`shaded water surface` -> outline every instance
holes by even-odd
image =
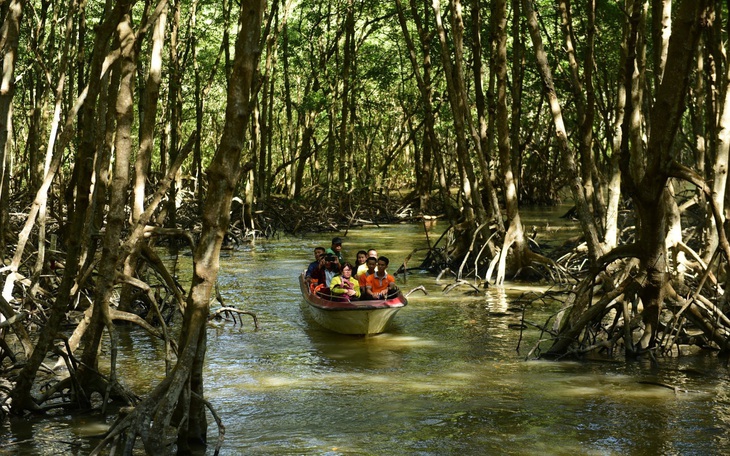
[[[332,334],[310,320],[297,287],[297,275],[311,260],[313,246],[328,246],[331,235],[263,241],[224,254],[219,282],[225,303],[256,312],[262,329],[255,331],[245,316],[243,327],[229,324],[210,327],[205,392],[226,426],[223,454],[434,455],[528,455],[537,454],[572,455],[720,455],[730,449],[730,421],[727,368],[710,355],[662,360],[658,368],[642,362],[549,362],[524,360],[540,334],[532,328],[523,334],[512,328],[522,317],[511,301],[528,288],[490,289],[482,296],[472,296],[462,287],[445,294],[432,276],[416,273],[398,282],[405,291],[423,284],[430,294],[414,293],[387,333],[367,338]],[[12,446],[0,449],[0,454],[87,454],[92,444],[86,436],[103,430],[104,421],[62,418],[57,420],[24,421],[0,428],[0,438]],[[413,250],[427,246],[421,225],[356,229],[347,234],[344,247],[348,258],[353,260],[357,250],[375,247],[397,265]],[[135,331],[123,339],[125,344],[148,348],[131,356],[126,349],[121,369],[123,381],[130,385],[152,385],[165,369],[157,343]],[[536,306],[527,312],[526,319],[540,324],[557,309]],[[211,418],[209,441],[214,442],[218,434]],[[422,256],[417,252],[409,264],[414,267]]]

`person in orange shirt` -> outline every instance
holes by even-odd
[[[397,290],[394,277],[387,273],[386,269],[389,263],[388,257],[382,256],[378,258],[377,265],[377,271],[366,278],[366,293],[373,299],[386,299],[389,294]]]
[[[357,279],[358,279],[361,291],[364,293],[367,284],[366,281],[367,277],[374,274],[376,269],[377,263],[378,261],[376,257],[369,257],[366,261],[366,270],[362,272],[357,275]],[[363,295],[363,299],[366,299],[368,296]]]

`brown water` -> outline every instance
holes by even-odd
[[[207,396],[227,427],[223,454],[417,455],[720,455],[730,448],[730,421],[727,368],[710,355],[661,360],[658,368],[644,362],[558,362],[525,360],[539,334],[532,328],[522,335],[511,327],[522,318],[512,302],[526,287],[493,288],[478,296],[468,295],[465,287],[443,294],[447,281],[438,284],[429,274],[411,274],[400,286],[407,290],[423,284],[430,294],[414,293],[388,333],[370,337],[341,336],[322,329],[309,319],[297,287],[297,275],[311,260],[311,249],[317,245],[328,247],[332,234],[256,242],[225,254],[219,279],[225,303],[256,312],[262,329],[256,331],[246,318],[243,327],[229,324],[210,328],[206,378]],[[103,431],[107,421],[93,416],[78,418],[59,416],[52,419],[17,420],[0,428],[0,454],[87,454],[95,439],[88,437]],[[352,230],[346,235],[344,248],[349,259],[358,250],[374,246],[397,265],[414,249],[426,246],[422,227],[414,224]],[[153,384],[164,370],[159,344],[135,330],[121,342],[137,351],[125,350],[121,370],[122,381],[139,389]],[[541,324],[555,308],[534,306],[525,314],[528,320]],[[216,441],[216,427],[211,423],[209,441]],[[678,386],[679,393],[657,384]],[[567,222],[551,220],[552,227]]]

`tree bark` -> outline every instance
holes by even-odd
[[[25,0],[12,0],[1,31],[0,40],[3,44],[0,52],[3,58],[2,67],[2,80],[0,80],[0,259],[4,258],[6,245],[5,234],[8,228],[9,216],[10,182],[11,177],[9,140],[12,127],[12,102],[14,90],[15,68],[18,52],[20,24]]]
[[[92,317],[86,333],[81,366],[79,370],[80,382],[82,386],[98,383],[98,354],[104,329],[108,330],[112,355],[111,372],[108,380],[112,386],[116,384],[116,343],[117,335],[110,316],[110,303],[115,283],[117,268],[120,258],[120,241],[124,225],[129,179],[129,168],[132,146],[132,127],[134,119],[134,79],[136,68],[135,35],[131,25],[131,19],[127,12],[117,28],[122,58],[119,67],[120,75],[119,92],[115,98],[116,130],[114,145],[115,153],[113,174],[110,191],[109,206],[103,242],[103,249],[94,299]]]
[[[70,233],[83,233],[88,208],[94,151],[96,143],[95,138],[96,126],[95,114],[97,97],[101,88],[101,80],[103,65],[110,38],[121,18],[125,7],[129,7],[130,1],[117,1],[113,7],[108,8],[99,26],[93,49],[89,81],[79,123],[86,126],[82,130],[82,136],[75,162],[77,181],[75,208],[70,227]],[[72,300],[81,249],[80,236],[76,235],[68,238],[66,263],[63,277],[60,285],[47,322],[43,328],[33,353],[19,374],[16,384],[11,394],[13,413],[22,413],[23,410],[36,408],[31,396],[31,388],[37,371],[55,339],[69,304]]]
[[[433,166],[434,149],[438,149],[438,141],[435,131],[436,126],[433,103],[433,88],[431,78],[431,34],[428,28],[428,16],[429,8],[423,7],[424,20],[421,20],[415,0],[411,0],[411,11],[418,36],[421,53],[420,65],[415,43],[408,28],[401,0],[396,0],[397,11],[399,20],[408,51],[408,55],[416,80],[420,96],[424,119],[422,138],[416,161],[416,192],[419,198],[420,207],[423,211],[427,208],[430,197],[431,187],[434,175]],[[439,185],[443,201],[448,201],[446,190]],[[447,214],[452,221],[451,214]]]
[[[556,138],[564,171],[569,177],[569,185],[577,210],[579,219],[583,233],[586,238],[591,264],[595,263],[602,253],[602,247],[599,241],[599,235],[585,195],[573,152],[569,144],[560,104],[555,89],[552,77],[552,72],[549,66],[538,24],[537,16],[532,5],[532,0],[522,0],[523,11],[526,16],[528,27],[535,51],[538,68],[549,103],[555,128]]]
[[[468,242],[471,233],[482,223],[486,220],[486,214],[482,201],[478,183],[469,154],[468,137],[468,122],[469,111],[467,103],[467,96],[462,65],[463,57],[463,33],[464,27],[461,15],[461,5],[459,0],[450,2],[451,33],[454,51],[453,62],[445,28],[442,22],[440,0],[433,0],[432,5],[436,21],[436,29],[440,44],[441,54],[441,60],[444,67],[449,102],[454,119],[454,131],[456,143],[457,162],[460,172],[461,190],[465,205],[463,216],[466,235],[460,237],[464,242]],[[456,255],[464,253],[457,250]],[[466,246],[456,247],[462,249]]]
[[[497,140],[501,172],[503,179],[503,188],[507,222],[507,230],[504,236],[503,245],[499,255],[499,265],[495,281],[497,285],[502,285],[505,279],[507,255],[512,248],[518,270],[526,256],[527,245],[523,230],[518,206],[517,191],[511,157],[511,151],[509,119],[509,110],[507,104],[507,9],[506,0],[495,0],[492,5],[493,23],[496,42],[495,71],[497,83],[496,88],[496,116]]]
[[[228,88],[225,124],[219,146],[208,170],[210,184],[203,211],[201,236],[193,256],[193,279],[184,314],[183,327],[180,335],[178,360],[172,371],[134,411],[118,422],[94,453],[113,442],[121,433],[125,433],[120,445],[123,451],[131,451],[137,438],[141,437],[148,454],[160,454],[166,451],[165,433],[168,426],[173,425],[178,431],[178,451],[189,451],[189,444],[203,443],[207,440],[203,383],[203,366],[206,348],[206,327],[211,295],[218,274],[220,249],[230,221],[231,200],[242,171],[251,169],[241,167],[241,155],[245,145],[245,138],[254,103],[254,81],[260,53],[259,45],[262,16],[265,8],[265,0],[242,1],[240,9],[239,32],[236,42],[233,66]]]

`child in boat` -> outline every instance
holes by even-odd
[[[375,273],[377,265],[377,261],[378,261],[376,257],[369,257],[366,261],[366,269],[362,272],[358,273],[357,277],[360,287],[362,293],[366,288],[366,281],[367,277]],[[368,297],[363,293],[363,299],[366,299]]]
[[[356,270],[355,275],[358,276],[363,273],[367,270],[367,264],[364,264],[359,266]],[[367,258],[373,257],[377,259],[378,257],[377,251],[374,249],[369,249],[367,253]]]
[[[330,290],[331,294],[340,299],[347,301],[354,300],[360,297],[360,289],[358,281],[352,277],[353,269],[353,265],[346,261],[342,268],[341,274],[333,278],[330,283]]]

